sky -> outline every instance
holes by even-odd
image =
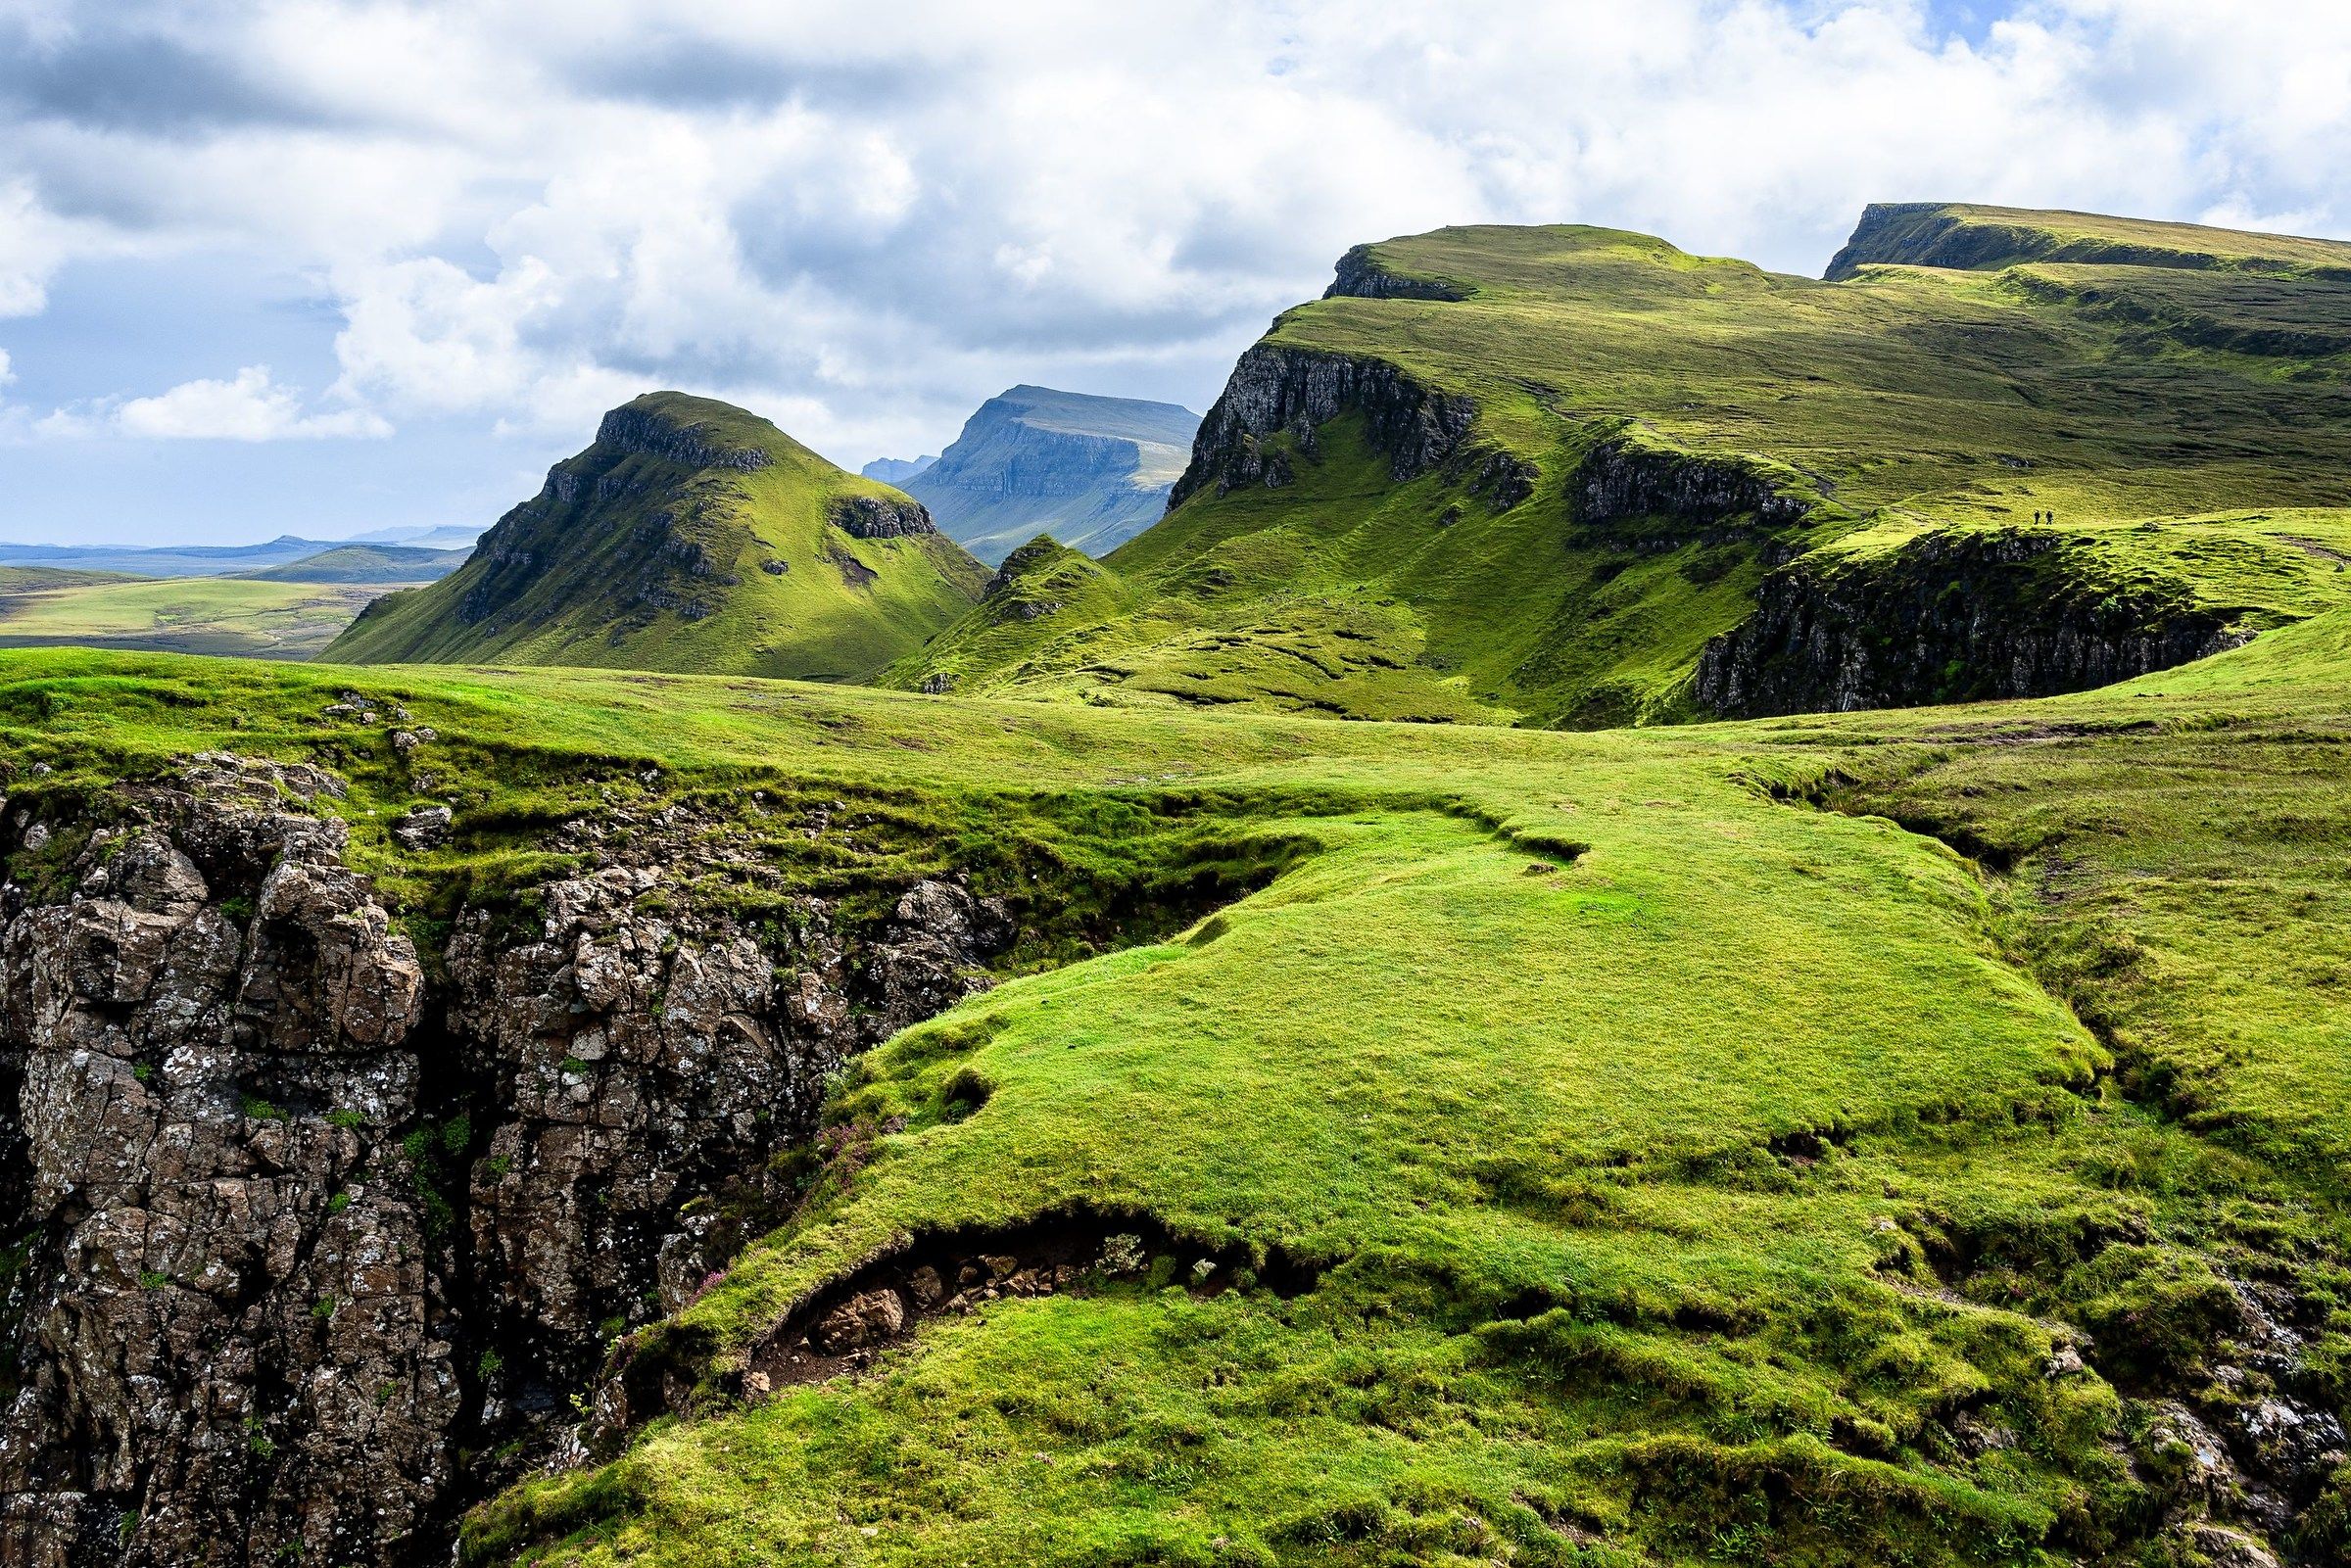
[[[1870,200],[1980,200],[2351,237],[2351,6],[2332,0],[1619,0],[1043,3],[677,5],[676,0],[0,0],[0,540],[171,545],[492,521],[591,437],[601,410],[657,386],[742,403],[840,463],[937,451],[984,398],[1019,382],[1208,406],[1235,358],[1282,308],[1319,294],[1349,244],[1459,222],[1593,222],[1657,233],[1688,249],[1816,274]]]

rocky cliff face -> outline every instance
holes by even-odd
[[[1317,428],[1346,410],[1362,411],[1376,449],[1389,457],[1392,477],[1400,483],[1433,470],[1455,455],[1470,431],[1476,408],[1467,397],[1434,392],[1393,364],[1261,343],[1245,352],[1195,439],[1191,463],[1173,490],[1171,505],[1212,486],[1219,495],[1250,485],[1276,487],[1289,481],[1288,458],[1266,443],[1276,434],[1287,433],[1307,451],[1315,451]]]
[[[833,503],[827,519],[852,537],[867,540],[923,536],[938,532],[925,508],[918,503],[889,498],[860,495],[838,498]]]
[[[342,786],[320,770],[214,754],[192,760],[172,783],[120,789],[70,825],[0,806],[0,849],[48,851],[58,885],[0,893],[0,1212],[6,1212],[0,1460],[0,1558],[31,1564],[302,1561],[390,1565],[444,1557],[456,1510],[545,1447],[610,1336],[687,1301],[725,1260],[741,1230],[791,1200],[769,1172],[774,1155],[809,1137],[825,1078],[848,1054],[965,996],[1011,933],[1003,912],[945,880],[917,883],[877,919],[854,921],[814,897],[755,929],[696,904],[696,882],[775,877],[683,806],[580,819],[557,840],[602,868],[533,891],[534,917],[466,908],[430,967],[344,859],[346,830],[318,807]],[[437,815],[401,826],[420,843],[447,831]]]
[[[2058,558],[2066,546],[2052,532],[2011,531],[1926,535],[1887,560],[1825,568],[1800,558],[1765,580],[1755,615],[1703,648],[1695,679],[1695,698],[1719,715],[1739,717],[2050,694],[2106,685],[2208,655],[2241,641],[2223,611],[2164,599],[2071,590]]]
[[[751,471],[767,466],[773,460],[769,453],[752,446],[719,440],[701,425],[630,404],[608,411],[600,424],[596,443],[615,453],[649,455],[695,468],[721,467]]]
[[[1767,528],[1801,523],[1811,512],[1811,501],[1738,459],[1648,451],[1612,439],[1599,444],[1587,455],[1576,474],[1576,509],[1579,522],[1602,524],[1654,516],[1703,528],[1736,516],[1751,517]]]
[[[1387,268],[1376,257],[1373,245],[1362,244],[1349,249],[1337,263],[1333,282],[1327,288],[1323,298],[1409,299],[1453,302],[1468,298],[1469,290],[1463,285],[1441,279],[1404,276]]]

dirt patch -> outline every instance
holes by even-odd
[[[783,1388],[822,1382],[862,1369],[893,1346],[914,1336],[928,1318],[968,1315],[998,1300],[1085,1294],[1122,1282],[1160,1282],[1205,1300],[1238,1289],[1270,1290],[1287,1299],[1314,1290],[1321,1271],[1277,1250],[1263,1254],[1238,1245],[1213,1246],[1178,1236],[1146,1216],[1080,1212],[1047,1216],[1014,1227],[934,1233],[851,1272],[815,1293],[754,1347],[742,1379],[742,1394],[754,1400]]]

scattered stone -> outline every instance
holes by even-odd
[[[925,1309],[936,1307],[947,1294],[944,1284],[936,1268],[927,1264],[915,1269],[909,1277],[907,1289],[917,1307]]]
[[[2071,1346],[2060,1346],[2047,1359],[2044,1365],[2044,1376],[2053,1379],[2083,1374],[2087,1371],[2087,1366],[2078,1350]]]
[[[881,1289],[854,1296],[826,1315],[809,1335],[813,1346],[823,1354],[838,1355],[897,1335],[904,1328],[905,1316],[902,1301],[894,1290]]]
[[[450,835],[453,814],[451,808],[443,805],[416,807],[397,820],[391,828],[392,836],[403,847],[413,852],[430,850],[446,844]]]

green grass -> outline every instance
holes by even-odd
[[[1287,486],[1204,490],[1107,560],[1121,588],[1098,605],[1029,624],[979,658],[966,639],[895,667],[906,686],[945,674],[963,690],[1146,704],[1229,703],[1369,718],[1511,717],[1526,723],[1589,726],[1686,720],[1698,651],[1749,616],[1762,576],[1787,553],[1865,572],[1899,568],[1908,546],[1942,531],[2023,528],[2050,510],[2070,545],[2015,582],[1976,586],[2024,606],[2101,597],[2119,581],[2146,586],[2154,602],[2221,606],[2264,627],[2342,600],[2337,559],[2294,546],[2255,517],[2297,512],[2310,540],[2338,540],[2351,495],[2351,250],[2338,245],[2059,214],[2001,214],[1970,255],[1997,270],[1876,264],[1836,283],[1773,274],[1741,261],[1693,257],[1649,236],[1581,227],[1444,229],[1368,248],[1389,272],[1451,281],[1462,300],[1330,298],[1285,311],[1264,342],[1316,356],[1383,362],[1477,409],[1464,463],[1398,485],[1352,412],[1320,431],[1311,452],[1287,433],[1268,438],[1295,474]],[[1746,467],[1815,502],[1809,527],[1653,516],[1594,522],[1578,502],[1586,455],[1605,443]],[[1529,499],[1497,513],[1476,492],[1484,456],[1500,451],[1540,474]]]
[[[33,569],[0,570],[0,646],[73,644],[303,660],[318,654],[371,599],[386,592],[384,584],[341,585],[216,578],[141,579],[99,573],[48,573]]]
[[[665,791],[705,799],[847,786],[908,826],[836,878],[903,876],[945,855],[1028,843],[1108,867],[1144,817],[1314,851],[1196,929],[1017,978],[869,1056],[828,1113],[875,1157],[631,1353],[705,1384],[703,1415],[656,1424],[608,1466],[530,1483],[475,1519],[469,1551],[580,1562],[1430,1561],[1934,1563],[2120,1562],[2152,1539],[2165,1485],[2151,1455],[2126,1462],[2148,1397],[2199,1385],[2218,1271],[2283,1282],[2304,1302],[2321,1368],[2349,1353],[2341,1172],[2351,1155],[2351,1097],[2342,1093],[2342,747],[2351,736],[2351,612],[2335,610],[2201,664],[2112,690],[2043,702],[1586,735],[922,697],[764,682],[565,671],[292,668],[44,650],[0,658],[0,747],[57,771],[18,786],[61,797],[206,744],[318,757],[350,773],[361,862],[411,898],[460,864],[527,880],[527,835],[651,763]],[[1077,1211],[1143,1214],[1184,1240],[1153,1278],[940,1320],[870,1374],[736,1406],[728,1372],[790,1305],[903,1236]],[[382,735],[315,717],[345,685],[411,707],[468,778],[458,819],[505,813],[505,835],[403,863],[371,827],[403,795]],[[1196,1295],[1153,1282],[1211,1249],[1319,1268],[1313,1289]],[[2101,1376],[2045,1378],[2051,1348],[2079,1335]],[[1954,1436],[1961,1411],[2019,1438],[1972,1458]],[[1944,834],[1996,868],[1987,877],[1918,828]]]
[[[600,443],[554,469],[543,494],[506,514],[464,565],[439,583],[384,600],[327,650],[337,660],[365,663],[487,661],[835,679],[855,679],[899,657],[969,609],[985,572],[941,535],[857,540],[832,522],[835,503],[857,497],[904,501],[897,491],[840,470],[758,417],[719,403],[660,392],[627,406],[718,452],[756,452],[766,460],[755,469],[693,463]]]

